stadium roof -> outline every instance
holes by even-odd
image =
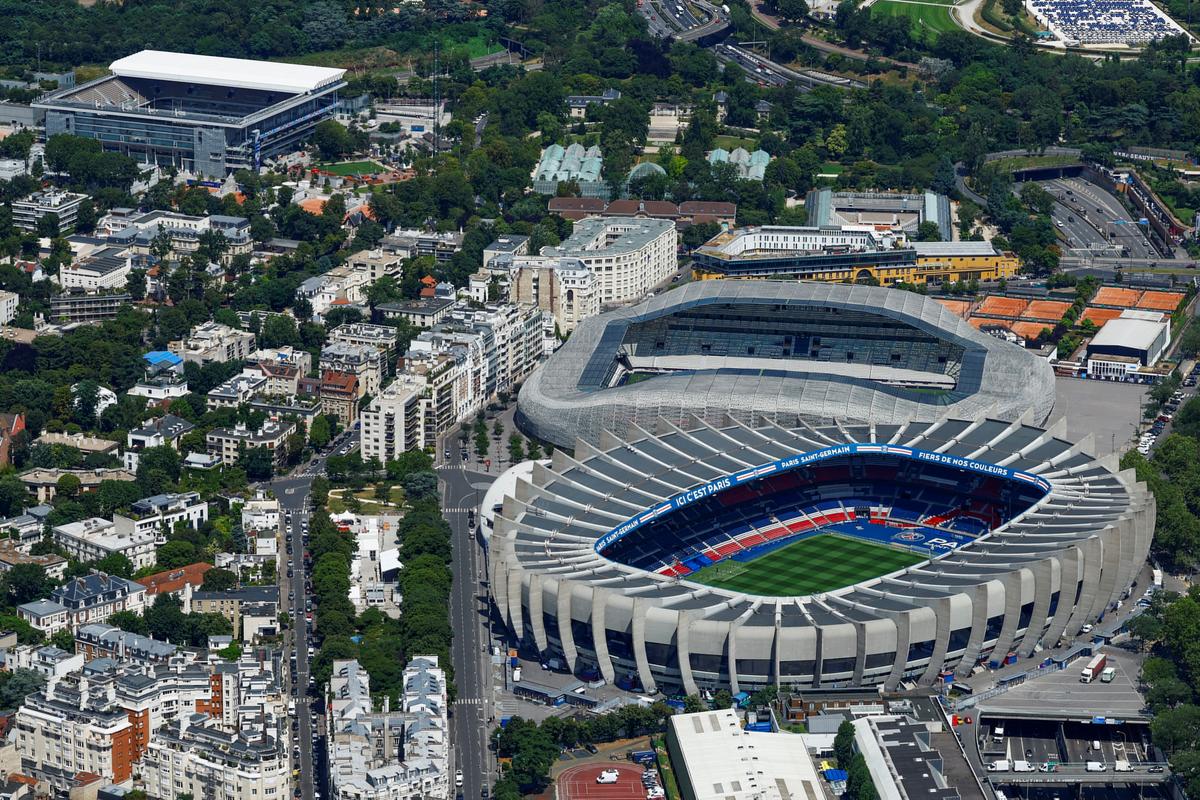
[[[119,77],[194,83],[297,94],[314,91],[341,80],[346,70],[341,69],[151,50],[144,50],[114,61],[109,69]]]

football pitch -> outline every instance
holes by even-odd
[[[958,27],[952,18],[949,10],[953,3],[944,3],[937,0],[920,0],[916,2],[909,0],[880,0],[871,7],[872,12],[894,16],[904,16],[910,19],[915,34],[922,37],[927,33],[934,37],[938,34],[954,30]]]
[[[803,595],[834,590],[905,568],[925,560],[921,555],[870,542],[826,534],[803,539],[747,562],[725,560],[688,575],[686,579],[720,588],[755,594],[775,596]]]

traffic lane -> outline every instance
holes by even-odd
[[[1136,226],[1133,218],[1119,200],[1098,186],[1078,179],[1061,179],[1047,182],[1061,192],[1065,200],[1077,210],[1093,218],[1098,227],[1102,227],[1111,240],[1116,239],[1130,248],[1130,256],[1137,258],[1155,258],[1157,254],[1140,228]]]

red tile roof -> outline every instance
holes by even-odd
[[[197,588],[203,583],[205,573],[212,568],[211,564],[199,562],[191,564],[181,568],[157,573],[141,578],[137,582],[146,587],[146,593],[149,598],[159,594],[172,594],[182,590],[184,586],[189,584]]]

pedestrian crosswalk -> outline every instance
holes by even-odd
[[[448,508],[442,508],[443,513],[467,513],[471,512],[475,510],[474,508],[462,507],[452,507]]]
[[[455,702],[456,705],[482,705],[484,701],[482,698],[458,698]]]

